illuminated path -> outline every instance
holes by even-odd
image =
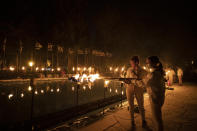
[[[174,90],[167,90],[166,95],[166,99],[165,103],[163,107],[163,117],[164,121],[165,131],[196,131],[197,129],[197,85],[191,84],[187,84],[183,86],[182,87],[174,85]],[[129,130],[130,126],[130,122],[129,113],[127,109],[127,104],[124,108],[117,111],[113,113],[109,113],[103,118],[87,126],[83,127],[77,130],[84,131],[100,131],[104,130],[109,131],[125,131]],[[148,124],[151,129],[153,128],[151,117],[151,114],[149,104],[148,97],[149,96],[145,95],[145,103],[146,117]],[[135,114],[136,120],[136,131],[144,131],[146,130],[141,128],[141,121],[140,116],[139,114]],[[58,129],[63,129],[64,131],[64,125],[63,125]]]

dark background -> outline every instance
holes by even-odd
[[[178,0],[170,1],[140,1],[130,2],[122,0],[38,0],[20,0],[16,1],[12,0],[1,1],[0,6],[0,37],[1,43],[6,36],[7,40],[7,45],[9,48],[9,53],[15,52],[20,40],[23,42],[24,48],[31,49],[37,40],[46,47],[48,42],[52,42],[60,44],[66,47],[73,47],[84,48],[89,47],[95,49],[99,49],[112,52],[114,61],[122,63],[128,61],[129,57],[133,55],[139,55],[144,61],[144,58],[150,55],[157,55],[165,62],[173,64],[177,64],[194,59],[197,53],[196,36],[196,21],[195,4],[191,1],[182,1]],[[30,52],[26,50],[27,55]]]

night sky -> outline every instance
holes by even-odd
[[[158,55],[162,60],[175,63],[180,63],[185,60],[196,56],[197,52],[196,37],[196,21],[195,4],[190,1],[182,1],[178,0],[170,1],[147,1],[127,2],[123,0],[38,0],[19,0],[15,2],[11,0],[9,0],[5,3],[1,3],[0,15],[1,13],[0,22],[0,35],[1,41],[6,37],[8,38],[8,45],[17,46],[17,41],[22,40],[25,47],[31,47],[36,41],[40,41],[43,45],[47,45],[48,42],[52,42],[60,44],[65,47],[75,47],[84,48],[89,47],[112,52],[114,54],[114,58],[122,62],[126,62],[131,55],[138,55],[143,58],[144,58],[150,55]]]

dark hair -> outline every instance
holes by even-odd
[[[129,60],[136,62],[134,63],[138,63],[139,65],[139,57],[138,56],[134,56]]]
[[[150,56],[147,58],[150,62],[151,66],[161,73],[163,75],[164,75],[163,66],[158,57],[156,56]]]

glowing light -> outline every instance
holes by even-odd
[[[10,100],[13,96],[13,94],[9,94],[8,97]]]
[[[21,92],[21,98],[25,97],[24,96],[23,92],[22,94]]]
[[[54,71],[53,67],[51,71],[53,72]]]
[[[32,89],[32,87],[30,85],[28,88],[28,91],[31,91]]]
[[[74,77],[75,79],[79,79],[80,75],[78,74],[77,73]]]
[[[124,71],[124,67],[122,67],[121,71]]]
[[[194,64],[194,61],[192,61],[192,64]]]
[[[38,91],[35,91],[36,96],[38,93]]]
[[[124,93],[122,90],[121,94],[123,95]]]
[[[81,82],[85,81],[83,80],[86,79],[88,78],[86,74],[83,74],[81,78]]]
[[[25,67],[23,65],[22,70],[25,70]]]
[[[83,86],[83,89],[86,90],[86,86]]]
[[[51,93],[52,92],[55,90],[51,89]]]
[[[153,69],[152,68],[148,69],[151,71],[149,72],[153,72]]]
[[[118,68],[116,68],[115,71],[116,73],[118,70]]]
[[[169,70],[165,72],[167,76],[170,72],[170,70]]]
[[[75,71],[75,68],[73,66],[72,70]]]
[[[83,70],[86,71],[86,67],[84,67]]]
[[[80,71],[80,67],[78,67],[77,70]]]
[[[109,81],[107,79],[104,84],[104,87],[108,87]]]
[[[40,70],[39,69],[39,67],[36,67],[36,71]]]
[[[112,90],[110,87],[110,92],[111,94]]]
[[[92,70],[92,67],[89,67],[88,70],[90,74]]]
[[[41,68],[42,71],[46,70],[44,69],[46,68]]]
[[[146,68],[147,67],[143,66],[143,69],[146,70]]]
[[[114,68],[110,67],[110,71],[112,71],[112,69]]]
[[[57,91],[58,92],[61,90],[58,88]]]
[[[97,79],[99,78],[99,74],[93,74],[89,75],[89,79],[92,83],[93,82]]]
[[[42,95],[44,92],[44,90],[41,90]]]
[[[58,66],[57,71],[60,71],[62,69],[59,67]]]
[[[16,69],[14,67],[10,66],[9,70],[10,68],[10,71],[14,71]]]
[[[115,92],[118,93],[118,90],[116,88]]]
[[[72,91],[76,90],[75,89],[75,87],[72,87]]]
[[[31,67],[35,64],[31,61],[28,63],[30,67]]]

